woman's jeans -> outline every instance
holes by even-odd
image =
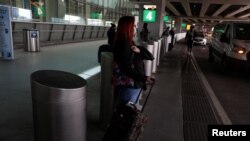
[[[117,91],[120,98],[123,103],[127,103],[130,102],[134,104],[136,104],[138,101],[141,90],[141,88],[135,88],[137,89],[133,88],[117,88]]]

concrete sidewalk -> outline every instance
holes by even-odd
[[[144,112],[148,117],[148,122],[145,126],[142,136],[141,141],[183,141],[183,112],[182,107],[181,84],[181,71],[182,65],[183,49],[177,43],[175,47],[171,52],[168,52],[162,61],[157,69],[156,78],[156,83],[153,88],[150,96],[146,105]],[[88,116],[90,120],[88,122],[88,141],[101,141],[105,131],[100,128],[98,124],[99,108],[97,105],[92,103],[92,107],[96,107],[91,110],[92,112],[88,111],[89,115]],[[90,101],[96,101],[100,95],[96,95],[97,97]],[[97,78],[94,78],[89,81],[98,81]],[[94,93],[98,93],[97,89]]]
[[[78,74],[99,65],[97,61],[97,53],[99,45],[107,43],[106,39],[101,41],[89,42],[76,43],[59,45],[41,48],[41,52],[37,53],[24,52],[21,48],[14,51],[15,55],[15,61],[0,61],[0,114],[1,112],[0,121],[0,141],[34,141],[33,115],[32,114],[32,103],[30,81],[30,74],[38,70],[59,70]],[[94,121],[95,124],[98,120],[99,104],[99,80],[97,75],[87,81],[87,109],[88,127],[88,133],[87,137],[89,141],[93,138],[93,141],[98,137],[100,138],[102,135],[97,135],[99,130],[96,126],[91,126]]]
[[[182,65],[183,49],[177,43],[175,47],[171,52],[168,52],[162,61],[157,69],[156,78],[156,83],[152,90],[151,94],[146,105],[144,112],[148,117],[148,122],[145,126],[142,136],[141,141],[151,141],[155,140],[160,141],[183,141],[183,117],[181,89],[181,71]],[[97,112],[101,108],[97,106],[100,104],[89,102],[92,108],[88,112],[88,141],[101,141],[105,131],[101,129],[98,122],[99,113]],[[95,93],[99,93],[99,89],[95,86],[97,89],[93,91],[93,89],[89,91],[93,92],[93,94],[97,95],[88,100],[97,102],[99,95]],[[97,84],[99,78],[93,77],[95,78],[90,79],[90,84]]]
[[[34,141],[32,109],[32,102],[30,88],[30,74],[36,70],[47,69],[60,70],[78,74],[90,68],[97,66],[97,51],[99,45],[106,43],[106,41],[100,41],[96,42],[89,42],[61,45],[54,47],[49,47],[41,48],[41,52],[37,53],[28,53],[21,50],[15,50],[16,60],[11,62],[0,61],[0,111],[1,115],[0,120],[0,141]],[[176,47],[170,52],[167,55],[158,68],[156,75],[156,82],[148,101],[144,113],[148,115],[149,119],[142,136],[142,141],[181,141],[183,136],[182,132],[183,124],[182,117],[181,88],[181,49],[176,43]],[[100,85],[99,74],[87,80],[87,141],[101,141],[105,131],[99,127],[100,96]]]
[[[149,119],[142,136],[142,141],[183,141],[183,121],[182,108],[181,85],[181,68],[182,64],[181,55],[181,49],[177,44],[172,51],[168,52],[163,61],[161,61],[160,65],[157,69],[156,78],[156,83],[149,98],[147,105],[146,105],[144,113],[148,115]]]

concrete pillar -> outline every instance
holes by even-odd
[[[88,23],[87,19],[91,18],[90,17],[91,9],[90,5],[86,5],[85,11],[85,15],[86,21],[84,22]]]
[[[163,27],[164,23],[163,18],[164,17],[166,12],[165,11],[165,0],[155,0],[154,2],[156,3],[157,7],[157,21],[155,26],[154,27],[156,31],[156,35],[159,37],[157,38],[161,37],[163,31]]]
[[[50,1],[52,0],[45,0],[46,12],[46,22],[51,22],[52,21],[51,18],[53,17],[57,17],[57,1],[56,0]]]
[[[154,0],[152,3],[152,5],[156,5],[157,7],[157,15],[156,19],[157,18],[155,23],[148,23],[148,28],[150,33],[149,35],[149,39],[153,39],[157,40],[157,39],[162,36],[161,35],[163,31],[163,24],[164,26],[163,18],[165,15],[165,0]],[[143,20],[142,22],[143,12],[143,4],[140,4],[139,7],[139,32],[140,32],[143,26]]]
[[[18,7],[23,8],[23,1],[16,1],[16,3],[15,7]]]
[[[46,22],[51,22],[53,17],[56,18],[58,18],[63,19],[65,15],[66,11],[66,7],[65,2],[63,2],[60,0],[45,0],[46,12]]]
[[[58,0],[58,4],[57,2],[58,6],[57,15],[58,18],[64,18],[64,17],[66,13],[66,7],[65,0],[63,3],[62,0]]]
[[[175,32],[177,33],[181,33],[181,27],[182,21],[183,19],[179,17],[176,17],[175,20]]]

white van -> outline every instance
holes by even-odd
[[[211,40],[211,43],[209,47],[209,60],[212,61],[216,58],[217,60],[218,58],[220,62],[220,66],[223,71],[225,71],[228,66],[233,64],[239,66],[249,67],[250,65],[250,22],[224,22],[226,23],[221,23],[215,26],[213,32]]]

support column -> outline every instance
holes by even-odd
[[[62,0],[58,0],[57,3],[58,8],[57,11],[57,17],[60,18],[64,18],[64,17],[66,13],[66,7],[65,0],[63,3]]]
[[[53,17],[56,18],[58,18],[63,19],[66,12],[66,7],[65,2],[63,2],[60,0],[45,0],[46,10],[46,22],[51,22]]]
[[[148,23],[148,28],[150,33],[149,35],[149,39],[158,39],[162,34],[163,30],[163,26],[164,22],[163,23],[163,18],[165,15],[165,0],[154,0],[152,4],[152,5],[156,5],[157,12],[156,17],[157,15],[156,20],[156,22],[154,23]],[[140,4],[139,7],[139,33],[142,29],[143,25],[142,16],[143,18],[143,4]],[[146,3],[145,5],[147,5]]]
[[[20,1],[15,1],[16,3],[15,7],[23,8],[23,1],[18,0]],[[13,6],[12,3],[11,5]]]
[[[91,5],[87,4],[86,3],[85,14],[85,23],[88,24],[88,20],[90,17],[91,9]]]
[[[175,20],[175,29],[176,33],[181,33],[181,32],[182,26],[181,28],[182,21],[183,19],[179,17],[176,17]]]
[[[56,8],[57,4],[57,1],[53,0],[54,1],[48,0],[45,1],[46,9],[46,22],[51,22],[52,21],[51,18],[53,17],[57,17],[57,6]]]
[[[165,10],[165,0],[155,0],[155,2],[157,6],[157,22],[155,23],[156,25],[154,26],[156,33],[156,35],[158,38],[161,37],[163,31],[163,27],[164,23],[163,19],[166,14],[164,13],[166,13]]]

